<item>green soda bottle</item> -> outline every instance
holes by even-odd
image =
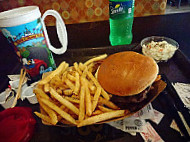
[[[132,40],[132,29],[134,13],[134,4],[135,0],[109,0],[109,12],[110,16],[109,20],[110,24],[110,34],[109,39],[112,46],[117,45],[119,45],[130,44]]]

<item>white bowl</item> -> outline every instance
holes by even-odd
[[[8,100],[6,97],[6,93],[1,93],[0,99],[1,98],[3,98],[4,100],[1,99],[1,102],[0,103],[3,108],[6,109],[11,107],[15,98],[13,94],[12,95],[8,97]],[[4,99],[4,98],[5,98],[6,99]]]
[[[145,56],[149,56],[153,58],[157,62],[163,61],[167,61],[171,58],[172,58],[175,52],[179,47],[179,44],[174,40],[170,38],[157,36],[153,36],[145,38],[141,41],[142,52]],[[157,42],[161,42],[165,41],[168,43],[166,44],[162,43],[162,45],[156,45],[152,47],[151,45],[150,47],[147,45],[153,41],[158,43],[156,44],[160,44]],[[171,45],[173,46],[170,46]]]
[[[25,88],[22,93],[21,95],[21,99],[24,100],[26,98],[31,104],[35,104],[38,103],[36,96],[33,92],[33,88],[30,86],[26,88]]]

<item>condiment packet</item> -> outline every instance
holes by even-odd
[[[32,83],[30,86],[34,89],[38,83],[39,81]]]
[[[139,117],[141,119],[150,119],[154,117],[154,110],[151,103],[150,102],[147,106],[140,110],[132,116]]]
[[[136,135],[136,132],[142,132],[146,131],[145,128],[146,130],[145,123],[146,125],[145,119],[152,119],[154,116],[154,110],[151,103],[145,107],[130,117],[126,118],[122,120],[110,122],[108,124],[112,126],[125,132],[127,132],[131,134],[132,135]]]
[[[114,121],[107,123],[109,125],[117,129],[124,131],[123,127],[124,129],[123,124],[124,126],[124,119],[121,120],[115,121]]]
[[[124,119],[123,131],[131,133],[136,132],[142,132],[146,131],[146,126],[145,128],[146,123],[145,120],[132,116]]]
[[[146,142],[163,142],[162,138],[161,138],[152,126],[148,121],[145,126],[147,131],[145,132],[140,132],[140,134],[144,140]]]
[[[176,120],[172,120],[172,123],[170,125],[171,128],[177,131],[181,134],[182,137],[183,135],[183,134],[180,130],[176,122],[174,121]]]
[[[38,103],[36,96],[33,92],[33,90],[37,84],[39,82],[36,82],[32,83],[29,87],[26,82],[27,82],[27,80],[26,76],[22,85],[21,92],[21,98],[22,102],[25,98],[32,104],[34,104]],[[11,81],[9,81],[9,83],[11,87],[11,89],[15,91],[16,93],[17,91],[19,86],[20,76],[21,75],[8,75],[8,77],[9,77]]]
[[[154,109],[154,117],[150,118],[150,120],[158,125],[164,116],[164,114]]]
[[[22,86],[23,91],[22,89],[21,98],[22,102],[25,98],[32,104],[34,104],[38,103],[38,101],[35,94],[33,92],[34,86],[37,84],[36,83],[32,84],[31,85],[24,88]]]
[[[123,120],[113,121],[106,124],[108,124],[114,127],[123,131],[124,119],[121,119]]]
[[[10,88],[7,88],[5,91],[0,93],[0,103],[2,107],[6,109],[11,107],[15,97],[14,98],[14,93],[12,92]]]
[[[19,85],[20,79],[16,79],[18,80],[10,81],[9,82],[9,83],[11,87],[11,89],[16,90],[18,89]],[[25,86],[25,87],[28,86],[26,82],[27,82],[27,78],[25,78],[23,83],[22,86],[22,87]]]
[[[134,133],[139,132],[141,132],[146,131],[144,126],[145,126],[146,123],[145,120],[141,119],[138,117],[131,116],[131,117],[126,118],[122,120],[117,121],[113,121],[106,124],[108,124],[112,126],[125,132],[131,133],[131,135],[137,135]]]
[[[175,83],[172,84],[174,87],[180,98],[184,104],[186,108],[187,107],[189,110],[190,108],[190,94],[189,96],[190,92],[190,84],[181,83],[177,82],[178,83],[173,84]]]
[[[153,108],[151,103],[145,107],[130,117],[126,118],[122,120],[110,122],[108,124],[112,126],[125,132],[127,132],[134,136],[136,136],[137,131],[138,132],[143,133],[140,135],[143,135],[144,139],[148,141],[149,140],[157,140],[162,141],[162,140],[158,134],[157,134],[155,130],[153,132],[153,134],[148,131],[151,131],[153,128],[150,123],[146,123],[145,119],[148,119],[152,121],[158,125],[164,116],[164,114],[154,109]],[[150,135],[151,137],[151,139],[149,139],[148,140],[147,135]],[[148,130],[147,129],[148,127]]]
[[[20,79],[20,74],[16,75],[7,75],[10,80],[12,81]]]
[[[11,91],[8,87],[5,91],[0,93],[0,104],[4,104],[5,103],[8,96],[10,95]]]

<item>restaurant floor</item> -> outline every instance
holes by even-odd
[[[166,9],[165,15],[166,14],[179,13],[190,12],[190,3],[186,3],[188,2],[184,3],[181,3],[180,7],[178,9],[176,5],[175,6],[171,6],[171,4],[167,4]]]

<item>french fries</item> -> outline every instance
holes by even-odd
[[[44,111],[48,114],[51,120],[51,124],[55,125],[55,123],[56,125],[58,121],[56,113],[51,109],[47,106],[42,103],[40,102],[42,101],[39,101],[40,105]]]
[[[66,99],[65,99],[61,96],[52,88],[50,88],[50,92],[52,96],[56,99],[62,104],[64,105],[76,114],[78,115],[79,113],[79,111],[77,107],[75,106],[70,102]]]
[[[104,55],[101,55],[97,57],[91,59],[85,62],[84,65],[87,65],[85,66],[89,65],[89,64],[99,60],[101,60],[107,57],[107,54],[102,54]]]
[[[75,72],[75,78],[76,78],[75,82],[74,93],[77,94],[79,93],[80,85],[79,77],[79,73],[77,72]]]
[[[46,93],[49,92],[50,88],[49,90],[50,86],[48,83],[44,85],[44,90]]]
[[[92,112],[92,104],[90,92],[88,87],[88,83],[86,79],[84,79],[85,92],[85,96],[86,108],[86,114],[89,116],[91,116]]]
[[[49,121],[47,122],[42,119],[42,123],[46,125],[53,125],[53,124],[51,124],[51,122],[50,122],[49,118],[48,119]],[[48,116],[47,113],[42,109],[42,107],[40,107],[40,112],[41,112],[41,114],[45,115],[45,116]],[[37,115],[38,116],[38,115]],[[49,123],[48,122],[49,122]]]
[[[47,105],[52,109],[55,111],[65,119],[73,124],[77,124],[75,119],[69,114],[66,112],[62,110],[52,102],[48,100],[44,99],[41,99],[42,102]]]
[[[101,86],[100,85],[98,81],[96,79],[92,74],[91,72],[87,72],[88,77],[92,80],[97,87]],[[109,95],[105,92],[103,88],[101,88],[102,92],[102,94],[106,100],[109,100],[110,99]]]
[[[101,91],[101,87],[99,87],[101,86],[97,87],[97,89],[92,101],[93,101],[92,107],[92,111],[94,111],[98,103],[98,102],[100,95]]]
[[[112,102],[105,99],[101,97],[100,97],[99,101],[102,105],[103,104],[112,109],[117,110],[120,108],[113,103]]]
[[[78,124],[77,127],[79,127],[92,124],[106,120],[118,117],[124,116],[125,112],[125,110],[115,110],[117,111],[108,112],[104,113],[94,116],[88,118]]]
[[[81,75],[82,73],[80,69],[79,68],[78,64],[75,62],[74,65],[75,70]]]
[[[79,112],[79,120],[80,122],[84,119],[85,115],[85,86],[82,86],[81,88],[80,95],[80,99]]]
[[[63,91],[64,95],[68,96],[72,95],[73,91],[74,90],[68,89],[67,89]]]
[[[50,124],[52,124],[52,122],[50,118],[49,116],[48,118],[48,116],[38,112],[34,112],[37,116],[47,123]]]
[[[56,70],[55,70],[49,75],[40,81],[38,84],[43,85],[47,83],[56,75],[58,75],[65,71],[68,67],[69,66],[66,62],[62,62]]]
[[[92,115],[92,116],[101,114],[104,113],[100,110],[97,110],[93,112]]]
[[[73,91],[74,91],[75,85],[72,83],[73,82],[68,79],[66,79],[65,82],[68,87]]]
[[[72,97],[64,96],[64,98],[73,103],[79,104],[80,102],[80,100],[76,98]]]
[[[39,97],[42,98],[49,99],[50,97],[46,94],[45,93],[42,89],[38,88],[36,88],[35,87],[34,92],[36,95],[38,99]]]
[[[62,62],[56,70],[50,73],[42,79],[34,90],[40,105],[40,109],[41,113],[35,112],[36,115],[42,119],[43,124],[52,125],[56,125],[57,123],[61,123],[69,125],[75,125],[78,127],[89,125],[120,117],[124,116],[126,110],[122,110],[112,102],[110,100],[110,96],[101,86],[97,80],[93,73],[95,68],[96,61],[101,60],[107,57],[106,54],[99,56],[89,60],[84,63],[79,63],[75,62],[70,68],[67,62]]]
[[[103,106],[98,106],[99,109],[103,112],[110,112],[115,110],[108,108],[107,108]]]

